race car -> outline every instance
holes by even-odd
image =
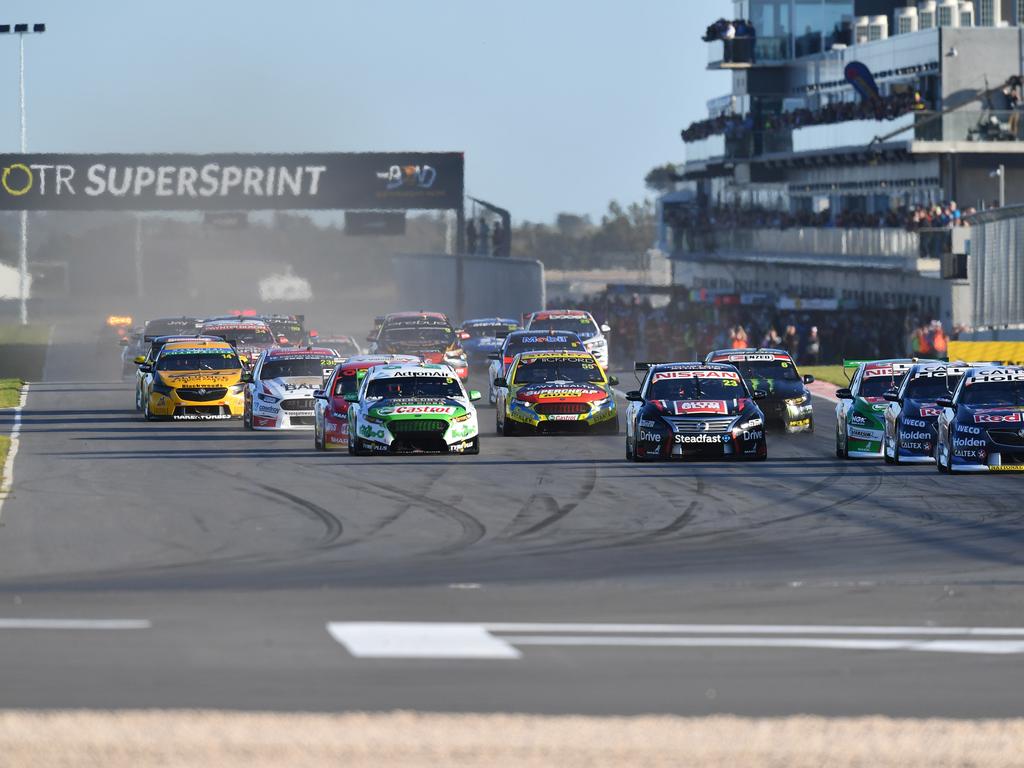
[[[953,395],[937,398],[936,402],[941,411],[937,419],[936,464],[939,472],[982,471],[1024,471],[1024,367],[983,367],[967,369]]]
[[[123,343],[124,339],[132,332],[133,318],[128,315],[108,315],[101,326],[100,333],[100,343],[103,343],[106,339],[111,338]]]
[[[146,322],[144,328],[144,337],[154,338],[162,336],[170,336],[174,335],[185,336],[195,335],[200,323],[196,318],[187,316],[151,319]]]
[[[523,433],[582,432],[616,434],[619,428],[618,414],[612,387],[619,382],[615,377],[609,377],[593,355],[584,351],[529,352],[517,354],[506,376],[497,380],[496,431],[505,436]]]
[[[199,341],[224,341],[218,337],[190,336],[184,335],[180,336],[159,336],[154,338],[146,337],[148,341],[148,348],[145,355],[137,355],[132,362],[136,366],[135,379],[135,407],[136,411],[142,411],[144,403],[148,397],[153,378],[152,366],[161,349],[168,343]]]
[[[758,349],[720,349],[707,354],[706,362],[719,362],[732,364],[738,369],[751,390],[764,390],[768,395],[758,403],[769,424],[782,424],[786,433],[814,432],[812,397],[806,385],[815,382],[812,375],[800,376],[795,362],[789,353],[782,349],[762,348]]]
[[[336,335],[318,336],[315,341],[317,346],[329,348],[335,350],[338,357],[345,359],[358,355],[362,353],[360,346],[352,336],[334,334]]]
[[[611,330],[607,324],[598,325],[590,313],[582,310],[545,310],[532,313],[525,324],[526,329],[538,332],[547,331],[565,331],[575,333],[583,342],[587,350],[593,354],[603,368],[607,369],[609,360],[608,340],[606,336]]]
[[[508,318],[493,317],[467,320],[462,325],[461,330],[466,334],[461,344],[466,353],[470,366],[486,366],[488,362],[488,356],[494,353],[501,347],[503,339],[511,332],[518,330],[520,326],[517,320]]]
[[[259,354],[276,346],[276,340],[268,325],[262,320],[215,320],[204,322],[200,327],[199,334],[221,337],[236,349],[248,368],[251,368]]]
[[[267,323],[278,344],[282,346],[303,347],[308,346],[311,342],[310,336],[305,327],[305,316],[301,314],[273,314],[269,315],[258,315],[256,319],[260,319]],[[316,340],[316,345],[322,347],[320,341]]]
[[[479,454],[479,433],[476,410],[471,402],[480,399],[480,393],[474,390],[467,393],[460,379],[447,365],[428,363],[386,365],[375,367],[365,377],[357,394],[345,396],[351,404],[349,411],[349,454],[358,455],[381,453],[407,453],[415,451],[472,454]]]
[[[246,429],[265,430],[301,430],[314,428],[314,392],[322,387],[324,379],[334,368],[338,361],[332,349],[308,347],[302,350],[292,348],[268,350],[261,354],[254,365],[251,379],[244,391],[243,425]]]
[[[144,332],[142,328],[137,328],[130,331],[126,336],[122,337],[120,343],[122,347],[121,355],[122,365],[122,378],[129,376],[135,371],[136,362],[136,358],[145,355],[148,345],[144,340]]]
[[[348,417],[349,403],[344,397],[357,393],[362,380],[369,370],[379,365],[392,364],[414,364],[422,361],[417,357],[405,355],[353,355],[334,367],[321,389],[314,391],[314,447],[319,450],[325,450],[335,446],[348,445]]]
[[[373,354],[405,354],[417,356],[428,362],[449,365],[462,380],[468,379],[469,369],[466,355],[460,345],[460,340],[445,314],[434,312],[401,312],[387,315],[370,350]]]
[[[888,392],[883,396],[888,402],[884,414],[883,457],[888,464],[915,463],[933,463],[937,431],[936,423],[941,410],[937,403],[938,398],[949,397],[966,371],[972,367],[995,365],[988,363],[949,363],[928,362],[914,364],[908,371],[897,391]]]
[[[626,459],[632,461],[720,458],[762,461],[768,457],[764,414],[756,403],[767,394],[762,390],[750,390],[740,373],[733,365],[720,363],[678,362],[661,363],[637,362],[636,371],[646,371],[639,390],[627,392],[626,435]]]
[[[522,352],[547,350],[552,351],[561,350],[575,352],[586,352],[583,341],[574,333],[566,332],[543,334],[527,331],[513,331],[505,338],[497,352],[488,355],[489,364],[488,377],[488,399],[491,404],[497,403],[497,388],[493,385],[496,379],[505,377],[516,355]]]
[[[153,374],[148,394],[143,403],[143,414],[146,421],[158,419],[193,420],[228,419],[242,415],[244,382],[248,377],[236,352],[227,342],[190,339],[184,342],[168,343],[163,346],[152,365],[146,364],[140,365],[141,372]]]
[[[882,445],[884,430],[884,411],[887,405],[885,393],[898,389],[904,376],[917,361],[909,359],[891,359],[874,361],[844,361],[844,368],[856,369],[849,387],[837,390],[836,420],[836,457],[841,458],[877,458],[882,456]]]

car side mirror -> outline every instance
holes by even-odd
[[[814,383],[815,379],[814,375],[809,374],[805,374],[802,378],[803,378],[803,383],[808,384]]]
[[[836,391],[835,396],[840,399],[845,400],[852,400],[853,396],[851,390],[848,388],[841,388]]]
[[[486,358],[490,361],[496,361],[501,359],[501,355],[497,354],[488,354]]]
[[[897,390],[890,390],[884,393],[883,397],[886,401],[893,402],[901,402]]]
[[[503,388],[507,387],[507,381],[505,377],[495,377],[493,381],[494,386],[499,388]]]
[[[941,407],[946,408],[955,408],[952,398],[948,397],[936,398],[936,404]]]
[[[606,323],[602,324],[601,323],[600,330],[604,333],[610,333],[611,331],[611,327]]]
[[[752,392],[752,396],[755,401],[764,399],[768,397],[768,392],[764,390],[758,389]]]
[[[323,400],[327,400],[328,398],[325,392],[321,389],[322,390],[315,390],[312,395],[314,399]]]
[[[138,369],[144,373],[149,373],[153,371],[152,365],[148,364],[140,364]]]
[[[344,395],[344,400],[349,403],[359,403],[359,398],[358,393],[349,393]]]
[[[634,390],[626,393],[626,397],[627,401],[636,402],[642,402],[644,401],[640,391]]]
[[[146,356],[136,356],[133,360],[133,361],[136,365],[140,365],[144,364],[146,360]]]
[[[251,383],[253,380],[253,376],[251,372],[245,371],[241,376],[241,382],[246,383]]]
[[[611,386],[616,386],[619,384],[619,380],[617,377],[613,376],[609,376],[608,379],[608,384]]]
[[[477,390],[469,390],[469,397],[470,401],[476,401],[482,398],[481,392]]]

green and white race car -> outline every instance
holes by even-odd
[[[838,400],[836,407],[836,455],[840,458],[881,458],[884,433],[884,413],[888,404],[884,394],[898,388],[903,378],[916,361],[909,359],[890,359],[873,361],[844,361],[844,368],[856,369],[849,387],[840,389],[836,393]]]
[[[346,396],[349,403],[348,448],[350,454],[360,455],[413,452],[417,451],[470,454],[479,454],[479,434],[476,408],[471,403],[481,397],[478,391],[466,391],[456,372],[446,364],[419,363],[376,366],[365,377],[357,392]]]

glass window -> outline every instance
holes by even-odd
[[[787,36],[789,31],[789,0],[750,0],[749,17],[755,28],[757,38]]]
[[[798,57],[816,53],[821,51],[821,38],[824,25],[824,9],[822,0],[795,0],[793,30],[795,55]]]
[[[994,6],[995,0],[978,0],[977,4],[978,26],[994,26]]]

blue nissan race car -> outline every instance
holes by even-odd
[[[984,367],[967,369],[952,397],[937,398],[937,404],[942,410],[937,420],[936,463],[939,472],[980,471],[1024,471],[1024,367]]]
[[[887,464],[916,463],[933,463],[937,431],[936,423],[941,410],[937,403],[938,398],[949,397],[966,371],[972,367],[994,365],[990,363],[943,363],[930,361],[913,365],[907,373],[896,391],[889,390],[884,396],[889,403],[884,414],[883,456]]]
[[[488,356],[498,351],[504,339],[508,334],[521,328],[517,320],[509,318],[492,317],[473,319],[464,321],[461,327],[462,335],[462,347],[467,356],[470,366],[488,366]]]

